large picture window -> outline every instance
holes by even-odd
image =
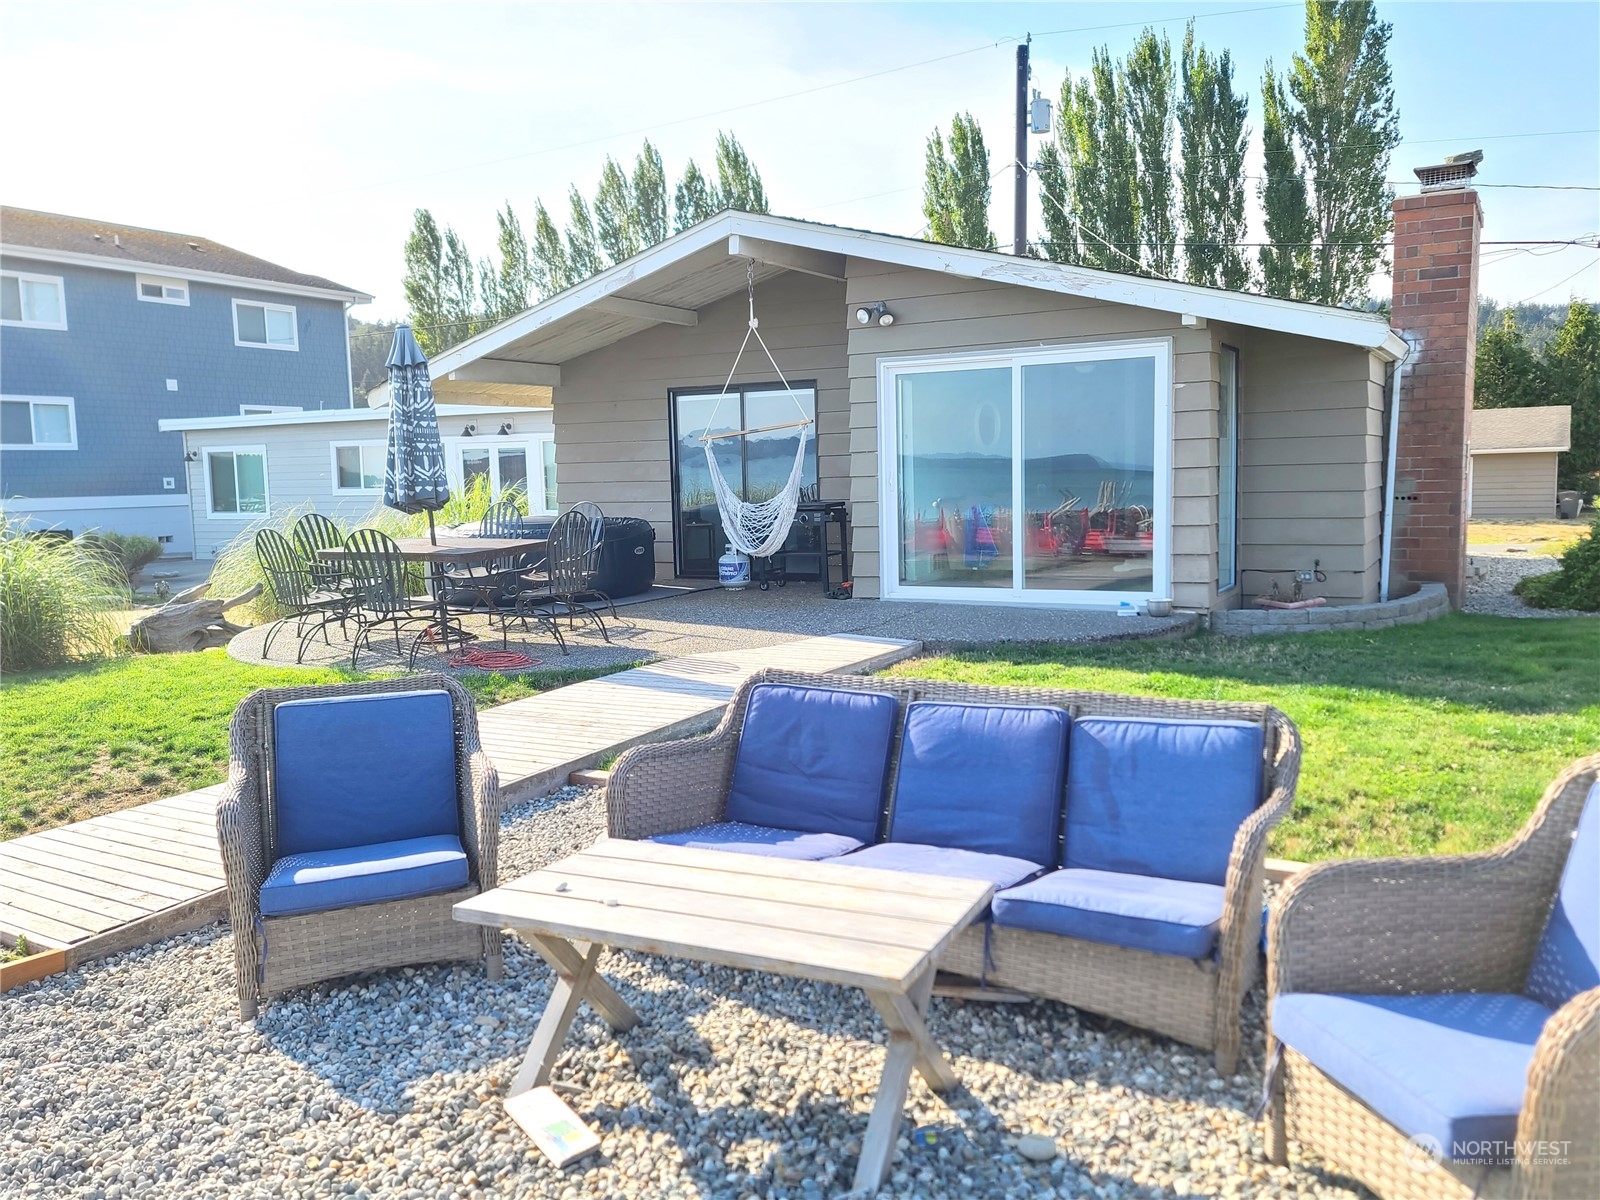
[[[880,468],[886,596],[947,599],[980,588],[986,600],[1103,606],[1165,594],[1169,584],[1170,349],[1166,342],[1139,342],[882,364],[880,380]]]
[[[269,513],[265,446],[209,448],[203,452],[209,517],[252,519]]]

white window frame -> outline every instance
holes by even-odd
[[[20,289],[22,282],[49,283],[55,286],[58,293],[61,318],[60,322],[47,322],[27,320],[25,316],[15,320],[0,318],[0,326],[4,326],[63,331],[68,330],[64,282],[64,277],[7,269],[0,272],[0,277],[13,278],[19,280],[19,312],[22,311]]]
[[[296,412],[304,411],[303,406],[293,405],[249,404],[241,404],[239,408],[241,416],[258,415],[268,415],[277,413]]]
[[[1172,546],[1172,482],[1173,344],[1170,338],[1064,344],[1044,347],[879,359],[877,384],[880,583],[883,599],[968,604],[1010,604],[1033,607],[1115,610],[1122,602],[1134,603],[1170,595]],[[897,379],[904,374],[1010,366],[1012,374],[1012,413],[1013,511],[1022,511],[1023,472],[1015,466],[1025,460],[1021,414],[1022,370],[1024,366],[1150,357],[1154,364],[1154,402],[1152,584],[1150,591],[1026,589],[1023,577],[1024,556],[1013,556],[1013,584],[1008,588],[975,588],[901,583]]]
[[[208,519],[241,521],[248,522],[261,519],[271,514],[270,479],[267,458],[267,447],[263,444],[251,445],[224,445],[203,447],[201,451],[201,468],[206,499],[206,513]],[[245,454],[256,454],[262,458],[265,512],[261,513],[237,512],[219,512],[214,507],[210,461],[213,455],[223,453],[238,455]],[[235,466],[235,480],[237,488],[237,471]]]
[[[182,306],[190,306],[190,282],[181,278],[149,275],[136,275],[136,298],[141,302]],[[146,296],[143,289],[146,284],[157,286],[161,291],[161,296]],[[182,288],[182,298],[173,298],[166,295],[167,289],[173,287]]]
[[[382,477],[386,468],[387,443],[383,440],[348,440],[330,443],[330,491],[336,495],[381,495],[383,491],[382,483],[377,488],[352,487],[342,487],[339,482],[338,451],[353,448],[363,452],[374,449],[385,455],[378,474]]]
[[[298,352],[298,326],[296,306],[254,300],[234,298],[232,302],[234,341],[236,346],[247,348],[294,352]],[[289,345],[241,340],[239,333],[238,312],[241,305],[262,308],[263,310],[285,312],[289,314],[294,332],[294,343]]]
[[[1231,440],[1233,457],[1231,474],[1232,492],[1230,507],[1223,485],[1224,478],[1229,474],[1225,454],[1229,442],[1218,434],[1218,595],[1229,593],[1238,586],[1240,574],[1239,566],[1240,492],[1239,484],[1241,447],[1239,424],[1240,383],[1239,379],[1240,353],[1238,347],[1222,344],[1219,348],[1219,360],[1231,359],[1233,370],[1233,384],[1231,397],[1223,389],[1219,364],[1219,431],[1223,411],[1228,410],[1231,420]],[[1226,560],[1232,568],[1225,576],[1223,567]]]
[[[445,437],[443,441],[446,451],[447,477],[453,490],[459,493],[465,488],[463,452],[470,449],[482,449],[490,452],[491,470],[491,494],[496,501],[500,497],[498,449],[514,447],[524,448],[527,456],[527,512],[530,517],[555,515],[557,510],[543,507],[545,490],[543,445],[554,441],[553,433],[532,433],[500,436]]]
[[[78,447],[74,397],[57,396],[15,395],[5,394],[0,396],[4,402],[28,403],[30,411],[30,431],[36,429],[33,416],[33,408],[37,405],[65,406],[68,411],[70,438],[69,443],[25,444],[0,443],[0,448],[9,451],[76,451]]]

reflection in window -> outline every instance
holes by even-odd
[[[210,510],[213,515],[264,515],[269,511],[264,451],[211,450],[206,452]]]

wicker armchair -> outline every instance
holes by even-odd
[[[455,680],[435,674],[361,683],[257,690],[240,703],[231,721],[229,777],[217,816],[234,939],[236,980],[242,1019],[253,1018],[262,999],[289,989],[366,971],[427,962],[484,960],[490,979],[501,977],[501,931],[453,921],[452,905],[497,885],[498,777],[482,748],[472,698]],[[273,777],[275,708],[288,701],[422,692],[447,692],[452,712],[460,844],[467,854],[469,881],[450,891],[284,916],[262,916],[261,891],[278,856],[277,785]]]
[[[1265,753],[1261,802],[1236,833],[1227,870],[1224,909],[1215,957],[1199,960],[998,925],[969,927],[940,959],[939,968],[1105,1014],[1214,1052],[1220,1071],[1233,1072],[1239,1052],[1241,999],[1258,974],[1267,835],[1292,805],[1302,751],[1298,731],[1283,713],[1267,705],[1112,695],[1085,691],[961,684],[917,679],[822,675],[770,669],[757,673],[740,688],[715,731],[707,737],[635,747],[622,756],[613,769],[606,792],[610,836],[636,839],[676,832],[722,820],[740,732],[751,689],[764,681],[893,694],[904,704],[917,700],[1063,707],[1077,716],[1095,715],[1247,720],[1263,726]],[[884,801],[895,789],[892,768]]]
[[[1580,818],[1600,772],[1600,754],[1580,760],[1556,779],[1523,829],[1503,846],[1483,853],[1415,859],[1355,860],[1320,864],[1295,878],[1274,901],[1270,923],[1268,989],[1273,1010],[1289,994],[1397,997],[1483,993],[1519,997],[1529,989],[1531,968],[1561,882]],[[1491,1196],[1587,1198],[1600,1195],[1600,988],[1591,988],[1572,997],[1546,1021],[1534,1047],[1514,1135],[1518,1143],[1567,1143],[1564,1154],[1521,1156],[1508,1165],[1443,1161],[1435,1167],[1400,1130],[1269,1031],[1269,1062],[1282,1055],[1270,1084],[1267,1154],[1276,1163],[1286,1162],[1289,1139],[1389,1200]]]

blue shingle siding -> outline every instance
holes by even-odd
[[[77,450],[0,451],[0,495],[36,497],[164,494],[162,476],[173,477],[180,493],[185,489],[181,434],[158,432],[159,419],[238,415],[242,404],[298,405],[308,410],[350,407],[343,306],[340,301],[282,294],[255,288],[191,281],[189,306],[139,301],[132,272],[42,262],[7,256],[1,267],[63,278],[67,331],[0,326],[0,395],[69,396],[76,402]],[[232,302],[236,299],[295,307],[299,346],[296,352],[235,344]],[[169,377],[178,380],[177,392],[166,390]]]

